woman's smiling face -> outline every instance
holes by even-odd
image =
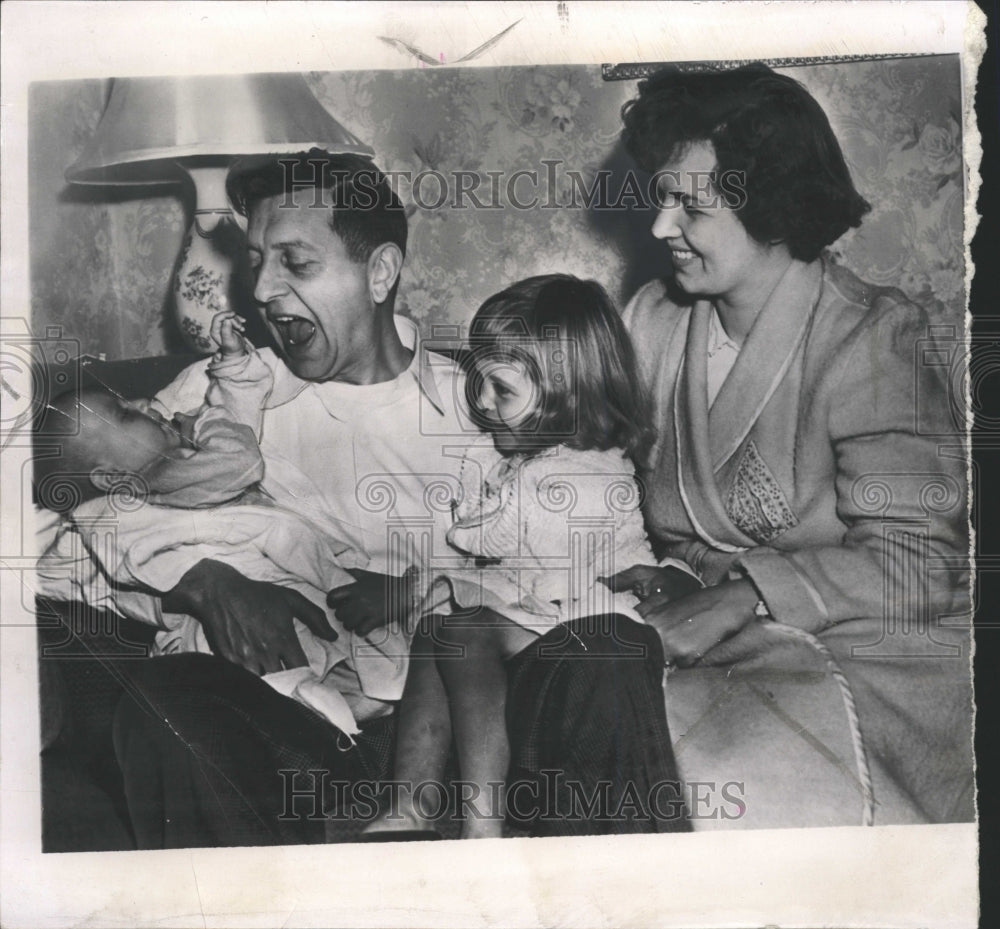
[[[752,239],[740,221],[736,211],[727,205],[721,191],[707,179],[716,171],[717,161],[714,147],[709,141],[693,142],[674,160],[665,165],[659,174],[658,191],[660,206],[651,231],[654,236],[665,241],[670,249],[675,281],[685,292],[693,296],[728,298],[753,285],[756,276],[773,248]]]

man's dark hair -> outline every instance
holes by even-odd
[[[762,243],[784,241],[794,258],[810,262],[849,228],[858,226],[870,207],[854,187],[839,144],[822,108],[800,83],[757,63],[730,70],[685,72],[674,66],[665,67],[639,84],[639,96],[622,106],[622,139],[631,156],[652,174],[683,155],[691,143],[711,142],[717,156],[717,175],[739,179],[745,197],[737,215],[751,237]]]
[[[254,203],[273,196],[289,195],[296,190],[316,189],[316,202],[330,209],[330,226],[342,241],[351,260],[363,265],[380,245],[389,242],[395,244],[405,256],[407,237],[407,222],[404,209],[385,176],[368,158],[353,154],[330,154],[317,148],[305,153],[277,157],[273,160],[241,170],[238,163],[227,179],[227,192],[234,208],[246,217]]]

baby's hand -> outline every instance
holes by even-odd
[[[244,320],[231,310],[226,310],[218,313],[213,317],[211,328],[211,336],[220,347],[222,357],[228,359],[243,356],[249,353],[248,343],[243,335],[245,325]]]

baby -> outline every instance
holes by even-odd
[[[45,571],[64,570],[69,563],[82,584],[85,572],[100,570],[117,584],[163,592],[174,588],[192,562],[192,555],[225,562],[250,577],[291,588],[308,600],[295,627],[309,667],[286,669],[263,677],[279,691],[309,705],[351,736],[359,730],[356,724],[389,712],[393,704],[382,697],[405,672],[406,647],[375,648],[345,632],[326,611],[325,591],[353,582],[338,560],[347,548],[319,512],[294,512],[257,486],[266,469],[258,444],[263,408],[273,385],[273,373],[243,334],[242,322],[233,312],[222,312],[213,319],[212,336],[220,347],[208,366],[209,383],[205,404],[197,411],[166,420],[145,401],[130,402],[96,389],[63,395],[52,402],[51,409],[79,426],[63,439],[62,452],[39,487],[58,479],[73,494],[64,494],[62,510],[74,510],[38,567],[44,585]],[[193,617],[163,614],[165,629],[156,636],[156,653],[212,650],[201,625]],[[106,523],[113,516],[117,542],[110,547],[94,543],[95,529]],[[153,506],[117,507],[113,492],[124,488]],[[331,628],[320,628],[311,605],[322,609]],[[81,539],[88,556],[85,564],[79,557]]]
[[[242,333],[242,322],[233,312],[222,312],[213,319],[212,336],[221,347],[209,366],[211,381],[205,405],[193,414],[179,414],[169,421],[151,409],[148,400],[128,401],[96,388],[62,395],[51,402],[50,409],[77,428],[62,439],[62,455],[52,470],[76,492],[65,497],[63,509],[100,496],[125,483],[155,504],[187,508],[219,505],[240,497],[263,477],[264,465],[257,443],[263,405],[271,389],[272,374],[256,351],[250,351]]]

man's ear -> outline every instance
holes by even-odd
[[[403,256],[400,249],[396,244],[388,242],[377,247],[368,260],[368,276],[369,292],[372,299],[376,304],[383,304],[388,298],[399,277],[403,262]]]

